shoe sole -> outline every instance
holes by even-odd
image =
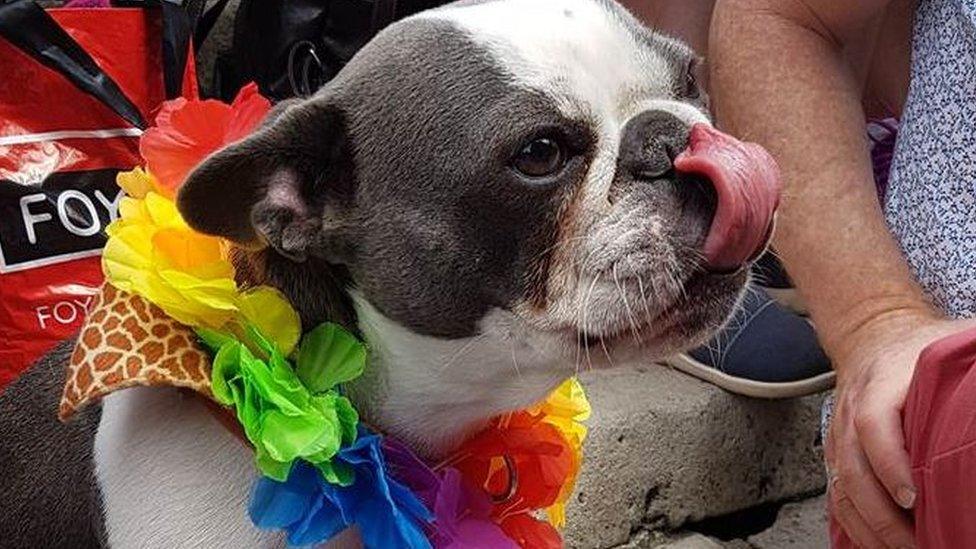
[[[835,372],[830,371],[811,378],[790,382],[763,382],[732,376],[707,365],[697,361],[689,355],[680,354],[663,361],[668,365],[687,374],[713,384],[732,393],[755,398],[768,399],[785,399],[811,395],[831,389],[835,383]]]

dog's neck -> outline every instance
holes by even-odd
[[[368,363],[363,377],[347,386],[348,394],[367,423],[374,428],[407,444],[419,454],[432,460],[446,456],[468,436],[496,415],[526,407],[538,402],[574,372],[571,364],[556,363],[523,342],[530,338],[507,313],[497,312],[483,320],[480,334],[469,338],[448,340],[416,334],[385,316],[354,290],[345,270],[315,259],[296,264],[274,254],[235,253],[235,265],[243,281],[269,283],[283,291],[299,312],[306,327],[326,321],[337,322],[360,333],[369,348]]]
[[[349,394],[366,421],[379,430],[408,444],[419,454],[430,459],[438,459],[447,455],[476,430],[498,414],[527,407],[541,400],[571,373],[549,364],[536,353],[511,341],[504,341],[504,329],[498,330],[498,322],[478,336],[463,339],[447,340],[416,334],[384,316],[365,300],[353,292],[353,299],[360,328],[369,348],[369,361],[364,376],[349,387]]]

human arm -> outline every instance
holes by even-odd
[[[732,134],[767,146],[782,168],[785,188],[774,245],[807,303],[838,374],[837,409],[828,444],[828,458],[840,482],[831,489],[832,502],[846,531],[865,547],[912,546],[910,520],[900,508],[911,508],[915,494],[899,417],[919,351],[932,341],[962,329],[964,322],[944,320],[928,303],[885,225],[876,195],[865,137],[860,84],[845,60],[844,47],[859,40],[889,7],[889,0],[805,0],[718,0],[710,37],[711,95],[721,125]]]

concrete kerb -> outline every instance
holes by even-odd
[[[825,483],[818,426],[822,395],[782,401],[766,401],[736,396],[661,365],[647,365],[590,373],[583,377],[594,410],[585,451],[585,463],[568,512],[568,526],[564,534],[567,547],[588,548],[609,547],[627,542],[638,530],[675,530],[691,522],[768,502],[788,500],[821,491]]]

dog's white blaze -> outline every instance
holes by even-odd
[[[670,73],[666,60],[641,47],[620,19],[627,14],[617,14],[595,0],[498,0],[492,2],[435,10],[422,16],[450,20],[466,31],[476,43],[483,44],[519,84],[548,93],[569,116],[583,115],[598,123],[619,126],[632,97],[650,94],[667,94],[667,79],[648,77]]]
[[[632,111],[628,113],[627,120],[643,112],[658,110],[670,113],[680,120],[686,123],[690,126],[699,123],[711,125],[711,121],[708,117],[705,112],[690,103],[668,99],[649,99],[636,102],[632,105]]]

